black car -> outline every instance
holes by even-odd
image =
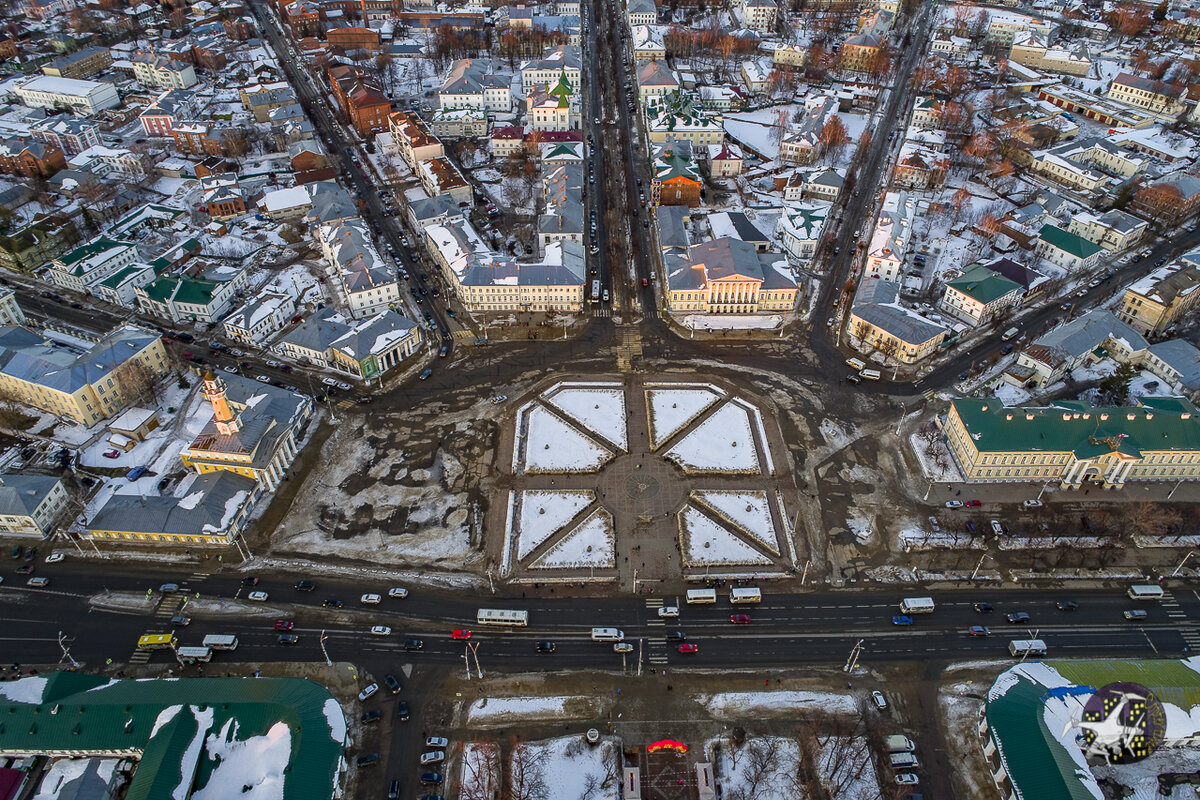
[[[668,631],[666,635],[666,641],[675,641],[682,642],[687,640],[687,636],[684,632],[676,630],[677,631]]]
[[[365,724],[375,722],[381,719],[383,714],[383,711],[379,709],[375,709],[364,713],[361,717],[361,722]]]
[[[259,578],[256,576],[244,576],[241,582],[241,586],[257,586],[259,582]]]
[[[408,704],[404,701],[398,702],[396,711],[398,718],[401,722],[407,722],[410,717]]]
[[[420,775],[420,783],[423,785],[439,785],[443,783],[444,779],[443,774],[436,772],[427,772]]]
[[[1006,615],[1006,618],[1009,623],[1028,623],[1030,620],[1030,615],[1026,612],[1013,612]]]
[[[556,649],[555,643],[551,641],[538,641],[535,648],[537,653],[553,653]]]
[[[387,796],[387,800],[398,800],[399,796],[400,783],[399,780],[392,780],[390,784]]]
[[[419,639],[405,639],[404,648],[407,651],[420,651],[423,647],[423,641]]]
[[[1078,602],[1068,600],[1066,601],[1060,601],[1056,603],[1057,609],[1061,611],[1070,612],[1074,611],[1078,609]]]
[[[994,608],[992,604],[984,602],[978,602],[973,604],[974,611],[978,613],[994,613]]]
[[[299,638],[297,634],[291,633],[283,633],[285,634],[280,634],[277,641],[279,645],[293,645],[297,644]]]
[[[378,763],[382,760],[380,754],[376,753],[372,753],[370,754],[366,754],[361,756],[356,759],[356,764],[358,767],[373,765]]]
[[[401,690],[401,684],[395,676],[389,673],[384,676],[384,683],[393,694],[398,694]]]
[[[297,591],[306,592],[311,592],[315,590],[316,586],[314,582],[310,580],[301,580],[294,585],[294,589]]]
[[[328,599],[322,602],[322,606],[326,608],[341,609],[344,605],[343,601],[335,599]]]

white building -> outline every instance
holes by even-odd
[[[193,65],[186,62],[174,60],[169,57],[143,53],[139,53],[132,58],[134,78],[144,87],[158,89],[187,89],[198,82]]]
[[[234,311],[225,319],[223,324],[226,335],[233,339],[255,346],[261,345],[274,333],[286,326],[296,310],[295,298],[289,294],[268,292],[252,300]]]
[[[359,218],[345,223],[321,226],[316,233],[317,241],[343,292],[352,317],[358,319],[375,315],[394,306],[400,298],[399,287],[393,271],[383,260],[369,237],[366,224]]]
[[[916,215],[916,199],[903,192],[888,192],[885,196],[881,211],[867,247],[867,262],[863,278],[877,277],[889,281],[898,281],[903,269],[905,254],[911,241],[913,220]]]
[[[52,282],[64,288],[85,293],[94,285],[135,261],[138,255],[135,245],[131,242],[113,240],[106,237],[100,237],[54,259],[50,267],[49,277]]]
[[[824,232],[831,204],[818,199],[786,204],[777,226],[777,233],[784,251],[798,260],[805,261],[811,259]]]
[[[76,114],[90,115],[102,110],[119,106],[120,100],[117,90],[111,83],[45,76],[38,76],[27,81],[14,91],[21,104],[35,108],[51,108],[68,107]]]
[[[565,74],[568,81],[574,86],[581,86],[581,56],[579,48],[567,45],[548,48],[543,58],[526,61],[520,66],[522,91],[527,95],[536,87],[556,84],[561,75]]]
[[[454,63],[438,91],[441,109],[473,108],[507,114],[512,109],[512,97],[509,79],[494,72],[491,62],[485,59],[462,59]]]
[[[15,535],[31,535],[46,538],[53,532],[54,523],[67,505],[68,494],[61,478],[49,476],[14,474],[0,475],[0,533]]]

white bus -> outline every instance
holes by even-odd
[[[199,663],[210,663],[212,655],[211,648],[203,646],[181,646],[176,651],[176,656],[179,662],[184,665]]]
[[[730,602],[733,604],[750,604],[759,603],[763,600],[760,590],[755,587],[748,587],[746,588],[732,588],[730,592]]]
[[[238,638],[234,635],[224,635],[213,634],[204,637],[202,644],[214,650],[235,650],[238,645]]]
[[[1134,585],[1129,588],[1127,593],[1130,598],[1134,600],[1163,600],[1164,592],[1161,586],[1157,585]]]
[[[935,604],[932,598],[926,597],[903,598],[900,604],[900,609],[903,614],[907,614],[932,613],[935,609]]]
[[[1020,656],[1044,656],[1047,651],[1046,643],[1042,640],[1034,639],[1032,640],[1015,640],[1010,642],[1009,647],[1010,654],[1015,657]]]
[[[689,589],[686,593],[686,602],[689,604],[715,604],[717,600],[716,589]]]
[[[477,624],[482,625],[517,627],[528,627],[528,610],[479,609],[477,615]]]

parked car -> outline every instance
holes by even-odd
[[[945,503],[945,507],[953,509],[956,508],[960,508],[964,505],[962,501],[952,500]]]
[[[111,459],[115,459],[120,457],[123,453],[118,449],[112,449],[102,453],[103,457]]]
[[[410,716],[409,708],[407,702],[403,701],[398,701],[396,709],[397,718],[402,722],[406,722],[409,720]]]
[[[871,699],[876,708],[881,711],[887,709],[887,702],[885,697],[881,691],[876,690],[871,692]]]
[[[365,724],[379,721],[382,718],[383,714],[382,710],[378,709],[374,709],[361,715],[361,722]]]
[[[449,743],[447,738],[432,736],[425,739],[425,748],[432,748],[443,749],[447,747]]]
[[[397,694],[401,691],[401,687],[400,683],[396,677],[390,673],[385,675],[384,681],[389,690],[393,694]]]
[[[148,470],[148,466],[140,465],[133,468],[126,473],[126,478],[131,481],[135,481],[141,478]]]
[[[420,764],[424,765],[443,762],[445,759],[445,751],[431,751],[422,754],[419,759]]]
[[[1043,506],[1043,504],[1040,500],[1032,499],[1028,499],[1023,501],[1022,505],[1026,508],[1039,508]]]
[[[45,558],[45,563],[50,564],[59,562],[65,559],[65,554],[61,553],[53,553]]]
[[[378,684],[373,682],[367,686],[359,693],[358,698],[360,701],[364,701],[377,692],[379,688]]]
[[[379,763],[381,760],[380,754],[376,753],[371,753],[358,757],[355,764],[360,767],[372,765]]]

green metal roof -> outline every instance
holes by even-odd
[[[107,250],[122,247],[129,247],[132,243],[113,240],[106,237],[101,237],[61,256],[59,260],[64,267],[69,267],[80,261]]]
[[[989,695],[985,710],[988,726],[1011,783],[1014,795],[1021,800],[1094,800],[1094,796],[1075,775],[1076,763],[1051,731],[1046,728],[1043,714],[1045,687],[1024,675],[1007,672],[998,677]],[[1001,693],[996,691],[999,682],[1016,680]]]
[[[21,753],[76,752],[81,755],[115,753],[140,754],[140,763],[127,794],[127,800],[163,800],[184,784],[189,791],[205,787],[221,765],[208,751],[208,741],[227,731],[236,742],[262,736],[281,722],[290,732],[290,757],[283,771],[284,800],[306,800],[332,797],[345,743],[333,735],[345,736],[345,721],[340,707],[325,688],[308,680],[291,678],[209,678],[141,680],[112,680],[80,673],[55,673],[44,678],[27,678],[17,683],[0,684],[0,752]],[[39,702],[24,702],[23,692],[32,694],[44,680]]]
[[[198,305],[206,305],[211,302],[213,293],[220,284],[204,279],[183,278],[175,276],[167,276],[158,278],[146,286],[144,290],[149,298],[156,302],[165,303],[169,301]]]
[[[112,289],[116,289],[125,280],[132,274],[139,272],[146,268],[144,264],[134,264],[121,269],[100,283],[99,285]]]
[[[1078,458],[1089,458],[1115,451],[1138,457],[1144,451],[1181,451],[1200,450],[1200,421],[1196,407],[1184,398],[1168,398],[1173,402],[1162,408],[1147,397],[1142,407],[1094,407],[1083,401],[1063,402],[1054,407],[1036,408],[1007,407],[997,398],[962,398],[953,400],[952,404],[979,452],[1029,451],[1034,452],[1074,452]]]
[[[1102,250],[1100,246],[1082,237],[1050,224],[1045,224],[1039,232],[1040,237],[1057,248],[1082,259],[1087,258]]]
[[[1022,291],[1022,286],[998,273],[981,265],[971,266],[958,278],[948,282],[948,286],[984,305],[989,304],[1016,291]]]

